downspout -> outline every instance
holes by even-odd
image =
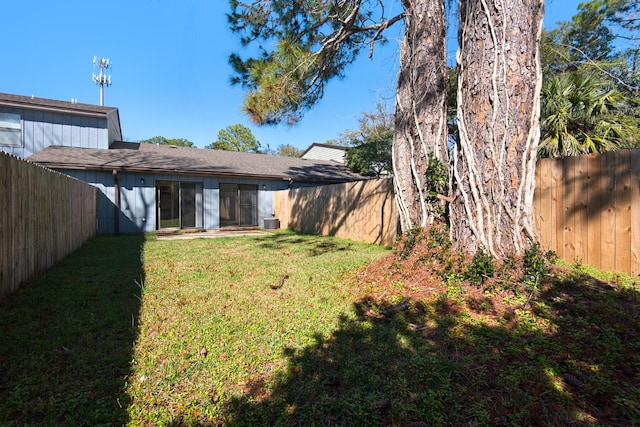
[[[113,169],[112,173],[114,181],[114,197],[115,201],[114,208],[114,233],[119,233],[119,228],[120,223],[119,219],[120,213],[120,197],[119,180],[117,170]]]

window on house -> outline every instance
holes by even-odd
[[[21,114],[9,113],[0,112],[0,145],[5,146],[22,146],[22,129]]]

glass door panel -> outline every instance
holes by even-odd
[[[238,226],[237,206],[238,190],[237,185],[233,184],[222,184],[221,182],[219,193],[219,205],[220,227]]]
[[[239,208],[240,212],[240,226],[257,226],[257,186],[247,185],[240,185],[240,198],[239,196],[240,204]]]
[[[179,207],[180,203],[179,196],[179,188],[177,182],[159,182],[157,185],[157,191],[159,228],[180,228]]]
[[[257,226],[257,201],[258,185],[252,185],[228,184],[220,183],[219,200],[220,227]]]
[[[181,183],[181,228],[196,228],[196,188],[195,183]]]
[[[170,181],[158,181],[156,185],[158,229],[195,228],[202,228],[204,215],[203,210],[203,187],[202,183],[198,183]]]

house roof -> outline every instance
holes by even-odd
[[[51,146],[29,157],[28,160],[53,169],[100,170],[113,170],[144,173],[161,173],[266,178],[275,179],[291,179],[295,181],[332,183],[360,180],[365,178],[348,170],[345,166],[335,162],[276,156],[261,154],[161,145],[143,143],[115,142],[109,150],[68,147]]]
[[[117,108],[111,107],[88,104],[78,103],[41,98],[30,96],[26,96],[3,93],[0,93],[0,106],[6,106],[24,108],[38,110],[52,111],[92,116],[98,116],[103,117],[112,112],[117,112]]]

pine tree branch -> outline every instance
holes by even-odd
[[[635,91],[640,90],[640,86],[635,86],[631,85],[626,82],[621,78],[606,70],[598,64],[598,62],[589,57],[588,54],[579,48],[571,45],[560,43],[554,43],[556,44],[578,52],[585,60],[589,65],[591,65],[601,72],[617,82],[628,89]]]

